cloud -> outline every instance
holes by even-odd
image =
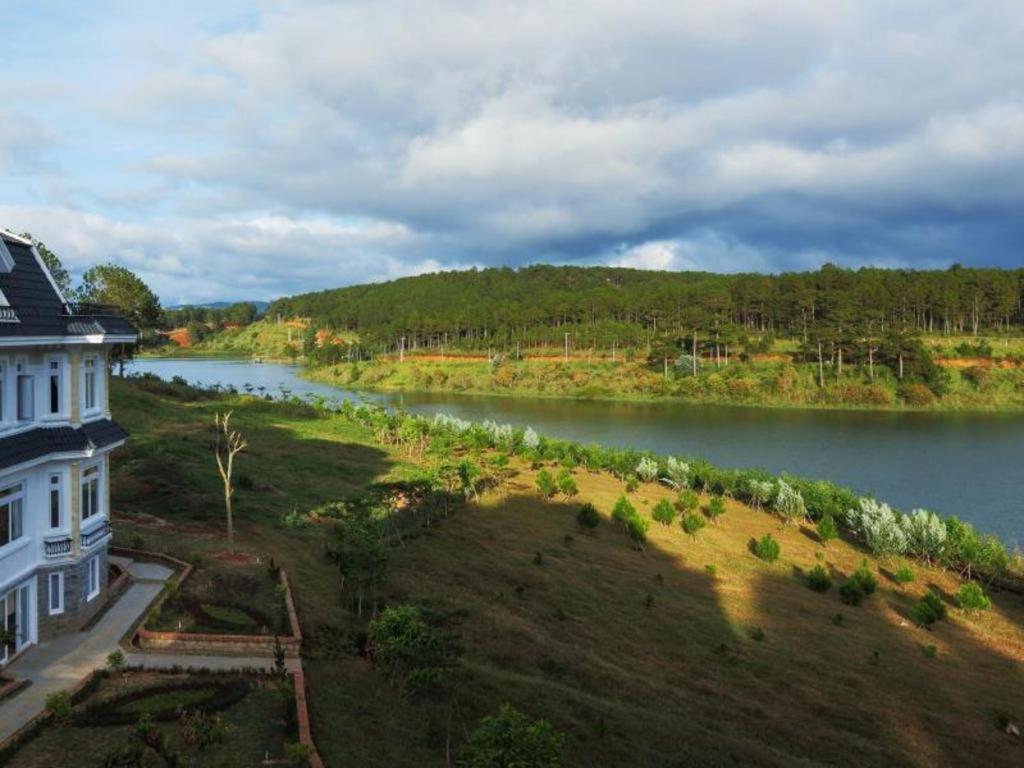
[[[189,0],[168,17],[111,15],[104,27],[71,13],[32,49],[15,47],[3,82],[18,90],[19,121],[0,121],[0,168],[15,168],[27,181],[4,199],[32,219],[23,225],[50,242],[66,241],[74,260],[92,258],[113,243],[113,257],[145,266],[160,292],[238,297],[251,290],[267,295],[468,264],[519,264],[546,260],[634,264],[642,268],[777,270],[813,266],[826,259],[845,264],[1017,263],[1024,227],[1016,213],[1024,199],[1024,58],[1017,54],[1024,20],[1013,0],[975,5],[951,2],[778,2],[767,6],[754,0],[483,2],[383,0],[376,2],[205,5]],[[299,254],[290,271],[280,270],[274,248]]]

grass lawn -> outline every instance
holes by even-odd
[[[146,712],[154,713],[161,709],[192,708],[225,681],[225,676],[160,673],[130,673],[123,677],[112,676],[105,679],[94,693],[76,706],[69,723],[48,725],[32,740],[15,754],[7,765],[11,768],[54,768],[58,766],[82,766],[86,768],[102,765],[105,758],[136,743],[133,724],[95,725],[76,724],[76,715],[92,705],[102,706],[105,712],[122,711],[134,719]],[[174,720],[157,722],[157,727],[170,738],[171,749],[186,753],[192,761],[188,765],[224,768],[249,768],[260,763],[268,756],[284,765],[285,745],[296,738],[286,727],[286,699],[279,690],[277,681],[247,677],[253,687],[240,700],[216,713],[226,727],[223,741],[203,750],[185,745],[178,723]],[[181,691],[165,692],[119,704],[116,698],[135,691],[150,689],[160,691],[177,683],[185,683],[194,687]],[[161,760],[150,750],[153,765],[162,765]],[[208,682],[210,687],[199,687]]]
[[[916,582],[901,588],[889,577],[902,563],[869,561],[879,580],[879,591],[857,608],[841,603],[835,588],[822,595],[807,588],[803,574],[820,561],[840,584],[865,555],[843,540],[823,548],[809,529],[782,526],[771,517],[730,501],[722,519],[691,539],[678,527],[652,523],[646,552],[635,551],[607,517],[623,485],[608,475],[575,471],[581,494],[571,503],[539,499],[531,470],[520,465],[511,483],[392,548],[383,602],[438,601],[466,612],[459,628],[465,648],[464,678],[452,717],[453,745],[459,746],[477,721],[508,701],[566,733],[565,766],[911,766],[1012,764],[1024,759],[1024,743],[1000,730],[999,724],[1024,721],[1024,599],[1008,592],[994,593],[992,610],[975,618],[955,609],[930,631],[913,625],[908,611],[928,587],[950,603],[959,583],[951,573],[912,564]],[[212,557],[224,548],[220,489],[206,430],[217,410],[235,409],[234,422],[253,446],[237,465],[253,482],[238,494],[235,518],[242,551],[272,555],[289,573],[307,643],[304,649],[315,741],[328,765],[443,766],[447,710],[438,704],[405,700],[354,648],[366,625],[341,607],[337,573],[323,554],[327,525],[296,529],[282,523],[282,516],[351,495],[375,481],[407,478],[416,470],[408,456],[374,445],[366,430],[341,418],[318,415],[309,409],[240,398],[197,398],[173,387],[144,391],[139,384],[113,382],[114,413],[134,436],[116,456],[112,484],[117,536],[180,555]],[[749,542],[769,531],[781,542],[782,558],[770,566],[749,553]],[[583,500],[596,503],[603,521],[592,535],[578,531],[574,514]],[[629,498],[645,518],[668,490],[647,484]]]

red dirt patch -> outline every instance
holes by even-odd
[[[210,554],[211,558],[219,562],[232,565],[255,565],[260,563],[258,555],[244,552],[223,550],[225,551],[215,552]]]

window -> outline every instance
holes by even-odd
[[[27,364],[20,361],[17,365],[16,385],[17,389],[17,420],[22,421],[31,421],[34,417],[34,377],[27,373]]]
[[[49,413],[53,415],[61,413],[62,409],[62,366],[60,360],[50,360],[48,366],[49,402]]]
[[[99,571],[100,562],[99,555],[88,561],[88,566],[87,583],[88,587],[87,600],[91,600],[99,594],[100,588],[100,569]]]
[[[4,360],[0,360],[0,424],[6,421],[7,417],[6,406],[6,363]]]
[[[23,484],[18,484],[0,490],[0,547],[21,538],[23,531],[22,519],[23,511]]]
[[[50,573],[48,579],[48,597],[49,615],[55,615],[63,613],[64,607],[64,582],[63,573],[60,572]]]
[[[85,358],[84,365],[84,392],[85,410],[95,410],[97,401],[96,370],[96,361],[94,357]]]
[[[49,497],[50,527],[55,529],[61,527],[61,491],[62,479],[60,474],[55,474],[50,476],[49,483]]]
[[[81,482],[81,496],[80,517],[83,522],[99,512],[100,508],[99,497],[99,481],[100,469],[98,464],[83,470]]]

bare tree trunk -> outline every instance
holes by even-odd
[[[823,389],[824,388],[823,365],[823,356],[822,345],[819,340],[818,347],[819,377],[819,387]]]
[[[873,347],[869,345],[868,349],[869,355],[869,377],[872,381],[874,380],[873,361]]]

